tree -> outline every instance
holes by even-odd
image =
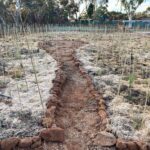
[[[0,17],[0,22],[2,22],[2,24],[6,24],[4,17],[5,17],[6,8],[3,1],[1,0],[0,3],[0,8],[1,12]]]
[[[92,17],[94,13],[97,9],[98,7],[102,6],[106,6],[108,2],[108,0],[81,0],[80,3],[84,3],[86,7],[86,13],[88,13],[83,16],[88,16],[89,18],[93,18]]]
[[[150,15],[150,7],[148,7],[145,12],[146,14]]]
[[[79,11],[79,7],[77,3],[74,2],[74,0],[72,0],[70,4],[68,6],[68,13],[70,18],[74,18],[74,14],[76,17],[77,20],[77,12]]]
[[[55,0],[31,0],[33,1],[29,0],[22,0],[21,9],[21,14],[23,22],[34,23],[42,24],[49,23],[54,23],[58,22],[60,17],[61,17],[61,10],[58,5],[57,5]]]
[[[128,19],[127,15],[126,14],[121,12],[112,11],[110,12],[109,13],[109,19],[112,20],[124,20]]]
[[[95,7],[93,3],[90,3],[90,4],[87,10],[87,14],[90,19],[92,18],[94,11]]]
[[[14,14],[15,8],[15,4],[14,6],[13,0],[0,0],[0,8],[1,12],[0,16],[1,20],[3,23],[4,24],[8,23],[7,22],[7,21],[11,21],[11,22],[15,20],[15,15]]]
[[[96,11],[96,9],[100,6],[98,5],[103,5],[108,3],[108,0],[80,0],[80,3],[84,3],[86,7],[86,12],[88,8],[91,3],[94,5]]]
[[[68,19],[68,18],[72,18],[76,16],[77,18],[77,14],[79,7],[78,3],[75,2],[75,0],[0,0],[0,12],[1,10],[0,18],[0,22],[13,23],[17,23],[15,24],[22,23],[20,24],[31,23],[29,24],[36,23],[40,24],[53,23],[63,23],[69,20]]]
[[[75,14],[77,19],[77,13],[79,10],[79,6],[77,2],[76,4],[74,0],[60,0],[60,5],[61,5],[64,12],[64,15],[68,18],[74,18],[74,16]]]
[[[101,5],[101,6],[97,8],[97,9],[94,13],[93,18],[97,20],[104,21],[108,18],[109,14],[107,8],[107,7]]]
[[[129,22],[129,26],[131,29],[132,25],[132,20],[135,13],[137,9],[144,1],[145,0],[120,0],[122,6],[125,10],[128,16]]]

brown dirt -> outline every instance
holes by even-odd
[[[50,143],[45,145],[45,149],[49,149],[53,150],[57,149],[59,150],[63,149],[70,150],[81,150],[88,149],[88,145],[92,145],[95,138],[101,127],[100,118],[98,114],[98,101],[93,95],[90,91],[91,89],[85,77],[80,73],[79,69],[75,64],[73,60],[73,54],[76,49],[85,44],[84,42],[76,41],[65,41],[62,40],[58,41],[51,41],[47,42],[45,46],[43,48],[59,62],[63,63],[63,70],[67,78],[64,86],[63,87],[60,98],[62,102],[62,106],[58,108],[56,116],[55,115],[56,121],[56,125],[61,128],[65,129],[65,140],[64,144],[62,144]]]

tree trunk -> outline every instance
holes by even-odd
[[[2,24],[0,24],[0,38],[3,37],[5,32],[4,31],[4,25],[6,25],[6,23],[2,16],[0,16],[0,20],[2,21]]]
[[[0,16],[0,20],[1,20],[3,25],[5,25],[6,24],[2,16]]]
[[[132,28],[132,17],[131,13],[128,17],[129,21],[129,28]]]
[[[19,25],[20,11],[20,1],[18,0],[16,0],[16,6],[15,4],[16,10],[15,18],[16,24],[17,28]]]

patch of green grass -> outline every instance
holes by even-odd
[[[0,88],[6,88],[7,84],[5,81],[1,80],[0,81]]]
[[[24,74],[21,68],[18,68],[14,69],[10,71],[9,72],[9,73],[13,79],[19,79],[24,77]]]
[[[136,79],[136,78],[135,74],[130,74],[128,78],[129,86],[130,87],[132,87],[133,84]]]
[[[140,117],[140,116],[136,114],[137,115],[134,115],[132,119],[133,123],[132,121],[132,127],[133,125],[134,129],[139,130],[142,126],[142,117]]]

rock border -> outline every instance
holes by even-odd
[[[83,66],[82,62],[79,60],[78,59],[76,56],[76,52],[74,52],[73,55],[73,59],[76,66],[78,67],[81,74],[84,78],[86,78],[88,85],[90,89],[90,92],[93,96],[98,102],[99,104],[99,108],[98,113],[100,117],[101,121],[101,131],[105,130],[106,129],[106,125],[108,122],[107,117],[108,119],[108,116],[106,110],[106,104],[101,95],[96,89],[93,83],[92,79],[87,72],[82,66]]]
[[[96,86],[95,88],[92,80],[92,79],[87,72],[82,66],[83,66],[83,63],[79,60],[78,59],[76,53],[76,51],[73,56],[76,64],[78,66],[81,73],[87,80],[89,84],[90,88],[91,86],[91,91],[93,95],[94,97],[95,95],[95,98],[99,100],[99,108],[98,113],[101,119],[102,125],[102,127],[104,128],[100,129],[106,133],[106,135],[109,135],[110,132],[112,135],[111,131],[107,131],[106,124],[109,123],[108,120],[108,115],[106,110],[107,108],[106,109],[106,104],[101,95],[96,89]],[[106,142],[104,141],[105,142],[101,145],[100,146],[108,147],[115,146],[117,150],[150,150],[150,144],[148,144],[142,141],[136,141],[131,139],[130,142],[128,139],[127,141],[123,139],[120,139],[113,134],[116,138],[116,143],[111,145],[107,145],[107,144],[105,145]],[[108,137],[106,136],[104,136],[103,132],[100,132],[103,134],[102,139],[102,140],[106,138]],[[82,47],[81,48],[82,50]],[[110,139],[111,141],[111,138]]]
[[[42,120],[43,129],[40,131],[38,136],[28,137],[21,138],[17,137],[12,137],[1,140],[0,141],[0,150],[10,150],[14,149],[21,150],[27,149],[30,150],[30,149],[37,150],[42,150],[44,141],[47,142],[63,142],[64,140],[64,130],[58,127],[56,127],[55,122],[55,111],[56,111],[58,106],[61,105],[61,100],[59,99],[60,93],[61,95],[61,90],[66,79],[65,75],[62,70],[63,64],[58,62],[58,69],[55,71],[56,75],[55,79],[51,82],[53,82],[53,86],[50,91],[50,93],[53,95],[48,98],[48,101],[46,105],[46,109],[44,117]]]
[[[56,76],[54,80],[51,82],[53,82],[53,86],[50,92],[53,96],[50,96],[46,105],[47,109],[46,108],[45,116],[42,120],[43,129],[39,134],[38,136],[30,137],[24,137],[23,139],[15,137],[8,138],[0,141],[0,150],[11,150],[13,149],[22,150],[26,149],[31,150],[29,149],[36,150],[43,150],[43,145],[44,141],[47,142],[64,142],[65,139],[64,130],[56,126],[55,121],[55,114],[57,110],[61,105],[61,101],[60,97],[63,86],[66,80],[66,77],[63,71],[63,63],[61,62],[57,62],[58,64],[58,69],[54,72],[56,72]],[[81,63],[76,56],[76,54],[75,50],[72,54],[72,59],[77,67],[79,68],[79,71],[84,78],[86,78],[88,85],[91,90],[90,91],[93,96],[99,103],[99,108],[98,113],[101,119],[101,131],[106,131],[106,125],[108,122],[108,116],[106,110],[106,104],[102,97],[95,88],[92,79],[83,67],[82,62]],[[117,150],[150,150],[150,144],[147,144],[141,141],[127,141],[120,139],[119,140],[116,136],[116,143],[112,145],[111,146],[108,141],[109,145],[106,145],[102,143],[102,146],[104,146],[108,147],[115,146]],[[106,137],[108,140],[109,138]]]

